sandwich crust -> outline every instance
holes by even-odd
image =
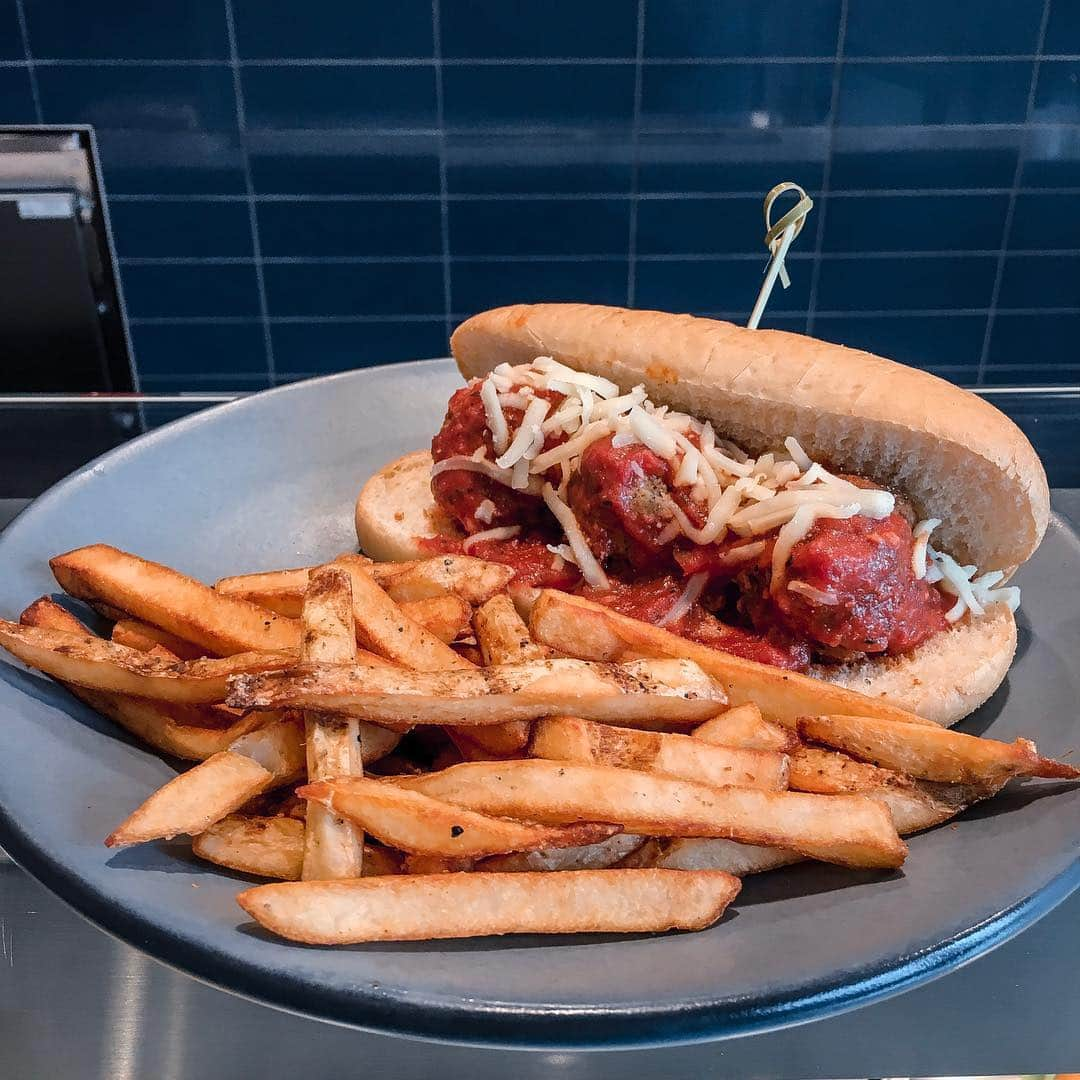
[[[860,474],[907,495],[921,517],[941,518],[934,541],[963,563],[973,562],[983,570],[1012,570],[1033,554],[1046,530],[1050,497],[1045,473],[1029,441],[1015,424],[985,400],[924,372],[863,352],[788,332],[746,329],[729,323],[683,315],[581,304],[539,304],[504,307],[476,315],[458,327],[450,342],[463,376],[482,376],[500,363],[522,364],[547,354],[577,369],[609,378],[625,390],[642,383],[653,400],[713,422],[719,432],[753,454],[776,448],[785,436],[794,435],[810,456],[841,471]]]

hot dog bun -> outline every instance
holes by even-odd
[[[928,374],[873,355],[788,332],[746,329],[729,323],[683,315],[580,304],[540,304],[505,307],[475,315],[456,329],[450,345],[465,378],[483,375],[502,362],[522,364],[547,354],[579,370],[607,377],[626,390],[643,383],[652,400],[713,422],[717,429],[752,454],[774,449],[785,436],[794,435],[812,458],[846,472],[861,474],[907,495],[921,516],[942,518],[935,543],[955,557],[986,570],[1011,570],[1028,559],[1041,541],[1048,522],[1049,492],[1045,473],[1029,441],[1009,419],[983,399]]]
[[[1016,629],[1012,612],[998,604],[984,618],[964,620],[903,657],[866,660],[848,665],[819,665],[811,671],[815,676],[888,701],[944,726],[954,724],[987,700],[1004,680],[1016,649]],[[419,538],[461,535],[434,503],[428,479],[432,461],[429,451],[417,451],[390,463],[367,481],[356,502],[356,529],[363,552],[382,562],[426,557]]]

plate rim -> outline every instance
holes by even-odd
[[[855,971],[837,971],[827,978],[738,1004],[719,997],[636,1006],[580,1005],[535,1006],[439,997],[406,999],[366,987],[341,990],[290,976],[287,969],[252,963],[218,951],[214,946],[177,934],[159,922],[114,904],[111,895],[49,856],[11,816],[6,806],[0,806],[0,843],[16,863],[82,917],[101,930],[157,960],[214,987],[274,1008],[352,1028],[463,1045],[528,1049],[627,1049],[698,1043],[755,1034],[817,1020],[874,1003],[943,976],[997,947],[1040,919],[1080,887],[1080,856],[1030,895],[985,920],[921,950]],[[437,357],[394,364],[381,364],[297,381],[251,394],[177,418],[107,451],[69,473],[24,507],[0,534],[0,556],[27,516],[63,498],[67,490],[108,461],[118,461],[220,414],[249,407],[248,403],[313,385],[352,380],[369,371],[406,370],[446,363],[451,357]],[[1051,516],[1076,540],[1072,524],[1055,513]]]

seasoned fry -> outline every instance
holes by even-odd
[[[692,660],[723,687],[732,705],[756,703],[766,717],[793,727],[797,717],[810,713],[829,713],[877,716],[885,720],[930,724],[913,714],[877,699],[809,677],[741,658],[690,641],[577,596],[553,590],[544,590],[533,607],[529,626],[535,639],[568,654],[595,661],[620,661],[645,657],[668,657]]]
[[[741,878],[751,874],[758,873],[804,861],[804,857],[792,850],[740,843],[725,839],[675,839],[670,841],[658,841],[647,854],[648,865],[663,869],[683,871],[722,870]],[[632,856],[628,863],[634,862]]]
[[[527,626],[518,614],[511,599],[504,593],[491,598],[474,613],[472,624],[484,666],[519,663],[549,658],[551,651],[532,641]],[[529,739],[530,728],[527,722],[518,721],[479,729],[471,734],[480,747],[494,757],[511,757],[523,751]]]
[[[483,604],[493,596],[505,589],[515,573],[508,566],[462,555],[446,555],[412,562],[372,564],[371,571],[375,579],[395,601],[401,603],[450,593],[475,606]]]
[[[431,634],[447,644],[452,643],[468,631],[472,614],[472,606],[452,593],[401,603],[400,608],[408,618]]]
[[[855,760],[843,753],[799,745],[789,751],[789,786],[794,790],[823,794],[859,793],[874,789],[901,786],[912,789],[915,782],[900,773]]]
[[[228,750],[216,754],[170,781],[144,801],[105,841],[108,847],[121,846],[184,834],[196,835],[244,805],[248,800],[273,785],[292,782],[302,777],[304,772],[304,746],[301,727],[291,720],[283,720],[252,732],[234,741]]]
[[[203,583],[171,569],[101,543],[74,550],[49,561],[58,583],[72,595],[82,599],[104,601],[141,620],[203,647],[212,655],[223,656],[252,651],[297,651],[300,641],[300,625],[246,601],[221,595]]]
[[[92,689],[184,704],[203,704],[223,701],[228,691],[228,676],[283,668],[292,661],[287,655],[269,653],[244,653],[225,658],[182,662],[136,651],[89,635],[22,625],[0,619],[0,645],[28,665],[53,676],[59,680]]]
[[[712,745],[690,736],[635,730],[588,722],[574,717],[556,717],[537,721],[533,731],[530,752],[534,757],[571,761],[658,773],[719,786],[730,785],[754,787],[766,790],[784,790],[787,786],[788,765],[784,755],[771,751],[735,749]]]
[[[303,858],[305,826],[303,820],[287,816],[245,816],[233,814],[215,823],[192,840],[192,852],[207,861],[244,873],[280,880],[300,880]],[[400,873],[400,868],[392,855],[384,848],[365,845],[363,859],[363,877]]]
[[[464,725],[487,724],[564,713],[628,724],[661,716],[677,721],[705,720],[724,704],[722,691],[694,665],[684,661],[656,660],[617,665],[592,664],[574,660],[557,659],[491,668],[424,673],[356,665],[350,668],[312,666],[301,671],[233,679],[227,703],[239,708],[269,708],[285,706],[332,711],[385,723]]]
[[[643,837],[627,833],[619,833],[603,841],[582,846],[548,849],[494,856],[484,859],[478,865],[476,869],[493,872],[560,871],[590,869],[604,869],[615,865],[643,845],[646,841]]]
[[[302,614],[303,637],[301,655],[302,661],[347,664],[355,658],[356,650],[352,587],[348,573],[339,567],[325,566],[313,570],[309,576]],[[358,877],[362,874],[363,833],[352,824],[341,820],[322,806],[308,803],[301,878],[306,881]],[[363,776],[361,752],[359,722],[356,718],[335,718],[308,711],[305,715],[306,760],[308,780],[318,781],[336,776]]]
[[[472,626],[486,666],[519,663],[550,658],[551,650],[533,641],[526,623],[522,620],[508,594],[498,594],[477,609],[473,616]]]
[[[425,795],[376,780],[353,777],[308,784],[297,789],[297,794],[358,825],[386,845],[410,853],[448,856],[454,858],[473,858],[500,853],[587,844],[608,838],[621,830],[616,826],[586,822],[554,827],[529,824],[484,815]]]
[[[915,725],[894,725],[868,716],[801,716],[798,721],[799,734],[805,738],[837,748],[857,758],[923,779],[942,782],[973,784],[999,784],[1010,778],[1018,776],[1069,779],[1080,779],[1080,768],[1039,756],[1035,743],[1021,738],[1010,744],[936,727],[924,729]]]
[[[782,725],[765,720],[757,706],[752,703],[734,707],[696,728],[692,733],[694,737],[716,745],[747,749],[769,750],[784,753],[798,744],[798,739],[794,732]]]
[[[105,839],[106,847],[119,847],[161,838],[168,839],[180,834],[199,834],[273,784],[273,775],[254,760],[227,749],[179,775],[156,791]]]
[[[247,816],[232,814],[214,823],[192,839],[192,852],[207,861],[241,872],[274,879],[292,881],[300,879],[303,857],[305,826],[303,821],[288,816]]]
[[[350,882],[297,882],[260,885],[243,892],[236,898],[241,907],[265,928],[287,939],[313,944],[345,944],[369,941],[456,938],[514,933],[657,932],[675,928],[697,930],[715,922],[740,889],[739,879],[727,874],[704,871],[695,873],[649,870],[585,870],[559,873],[411,875]]]
[[[860,796],[822,796],[734,787],[715,788],[704,784],[610,767],[532,760],[494,763],[465,763],[435,774],[396,779],[392,783],[480,812],[554,824],[587,820],[620,823],[629,832],[660,836],[723,837],[767,846],[792,848],[807,856],[844,865],[891,868],[901,865],[907,852],[884,806]]]
[[[466,556],[444,556],[406,562],[374,564],[362,555],[343,555],[334,560],[344,565],[368,569],[378,583],[400,604],[453,595],[471,605],[480,605],[504,589],[513,576],[513,571],[505,566]],[[221,578],[213,587],[221,594],[247,600],[283,614],[299,616],[310,567]]]
[[[144,652],[149,652],[156,646],[162,646],[179,659],[192,660],[206,656],[206,650],[200,646],[192,644],[162,629],[134,619],[124,618],[115,623],[111,632],[111,640],[118,644]]]
[[[364,647],[392,661],[414,670],[433,671],[458,668],[467,669],[473,666],[441,640],[410,619],[363,568],[350,563],[340,562],[333,565],[345,570],[351,580],[357,638]]]

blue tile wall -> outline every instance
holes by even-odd
[[[807,186],[817,206],[790,259],[792,288],[774,293],[765,324],[882,352],[971,386],[1080,383],[1080,216],[1080,5],[1074,0],[776,0],[766,7],[737,0],[415,0],[302,3],[298,0],[197,0],[171,5],[105,0],[85,19],[65,0],[0,0],[0,122],[95,125],[140,377],[150,390],[252,389],[324,372],[445,352],[447,332],[476,309],[517,300],[585,300],[685,310],[743,320],[754,301],[765,259],[760,199],[775,182],[791,178]]]

